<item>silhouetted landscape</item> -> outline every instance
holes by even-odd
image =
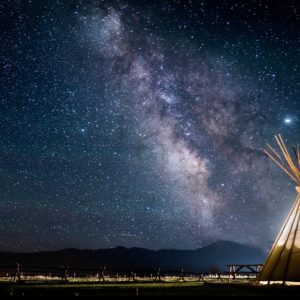
[[[119,247],[108,249],[90,250],[68,249],[50,252],[24,253],[20,253],[0,252],[0,265],[4,266],[19,263],[23,265],[37,266],[56,267],[63,265],[76,268],[97,268],[103,266],[111,270],[127,270],[131,268],[135,270],[151,270],[157,267],[168,270],[176,270],[180,268],[191,271],[200,271],[207,272],[213,270],[217,270],[222,271],[226,270],[225,264],[254,263],[262,263],[265,258],[265,252],[259,248],[227,241],[217,242],[205,247],[194,250],[159,250],[155,251],[142,248],[129,248]]]

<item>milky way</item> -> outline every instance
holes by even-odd
[[[76,1],[71,5],[58,1],[10,1],[1,4],[1,117],[0,212],[1,250],[40,250],[70,247],[87,248],[113,247],[119,245],[131,247],[192,249],[219,240],[228,240],[257,245],[266,248],[270,246],[295,196],[294,184],[260,151],[280,131],[291,145],[300,141],[299,120],[299,71],[300,13],[294,0],[280,6],[263,1],[252,2],[232,1],[163,1],[149,3],[137,1]]]

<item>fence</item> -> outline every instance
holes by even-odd
[[[62,265],[56,268],[52,267],[36,266],[31,266],[21,265],[17,263],[16,265],[6,266],[0,266],[0,280],[14,282],[35,282],[39,281],[46,282],[59,282],[63,283],[70,282],[97,282],[101,283],[118,282],[137,282],[141,281],[156,282],[167,282],[174,281],[183,282],[187,281],[204,282],[208,280],[227,281],[235,281],[239,279],[255,280],[260,270],[260,265],[242,265],[244,266],[250,266],[247,271],[241,271],[242,268],[236,267],[241,265],[227,265],[229,268],[229,272],[217,272],[213,273],[195,272],[182,269],[178,270],[165,270],[158,267],[153,270],[135,271],[131,269],[124,271],[111,270],[105,267],[101,267],[94,269],[74,268]]]

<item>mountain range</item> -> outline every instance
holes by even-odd
[[[220,241],[195,250],[177,250],[173,249],[155,250],[150,250],[142,248],[125,248],[120,246],[116,248],[93,250],[66,249],[57,251],[26,253],[0,252],[0,266],[11,266],[17,263],[24,266],[35,266],[56,268],[62,265],[73,268],[96,269],[106,265],[107,270],[118,271],[127,271],[130,269],[137,271],[142,270],[153,270],[158,267],[164,270],[178,270],[182,268],[189,271],[198,272],[222,271],[227,270],[225,264],[260,264],[264,262],[266,254],[263,250],[257,247],[226,241]]]

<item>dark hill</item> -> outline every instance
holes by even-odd
[[[135,270],[152,270],[158,266],[166,270],[177,270],[181,268],[191,271],[209,271],[213,269],[225,270],[225,264],[243,264],[262,263],[266,255],[260,248],[231,242],[221,241],[196,250],[159,250],[155,251],[142,248],[130,248],[118,247],[110,249],[89,250],[67,249],[50,252],[24,253],[20,253],[0,252],[0,266],[16,265],[17,262],[24,266],[32,266],[57,267],[63,265],[75,268],[95,269],[105,265],[108,269],[122,271],[131,268]]]

